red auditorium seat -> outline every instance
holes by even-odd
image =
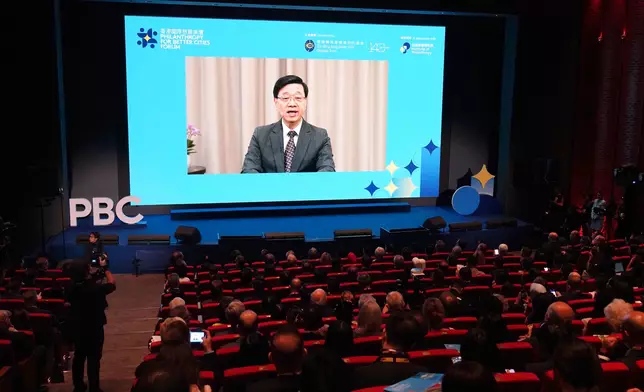
[[[631,379],[628,368],[623,362],[601,362],[602,371],[600,391],[624,391],[628,389],[631,383]],[[543,383],[543,390],[554,390],[554,374],[553,370],[549,370],[544,374]]]
[[[444,318],[442,325],[443,328],[464,329],[468,329],[475,328],[477,324],[477,319],[474,317],[457,317],[453,318]]]
[[[0,340],[0,366],[14,365],[14,356],[13,351],[10,340]]]
[[[340,290],[349,290],[353,292],[357,291],[359,288],[359,283],[357,282],[344,282],[340,284]]]
[[[186,304],[196,305],[198,304],[198,300],[197,293],[195,292],[183,292],[182,297],[185,300]]]
[[[595,291],[597,287],[596,282],[597,281],[594,278],[590,279],[584,280],[582,285],[584,293],[585,292],[590,292]]]
[[[391,262],[378,262],[380,263],[375,263],[371,264],[370,269],[372,270],[376,270],[382,272],[386,271],[388,269],[393,269],[395,265]]]
[[[212,386],[214,384],[215,380],[214,372],[210,371],[200,371],[199,374],[199,380],[202,385],[210,385]]]
[[[522,336],[526,335],[528,332],[528,327],[525,325],[509,325],[507,326],[509,334],[511,335],[513,339],[517,340]]]
[[[212,337],[211,340],[212,344],[212,348],[215,350],[226,344],[234,342],[238,339],[239,339],[240,335],[238,334],[229,334],[216,336],[212,336],[212,332],[210,332]],[[211,331],[212,326],[207,330]]]
[[[20,299],[0,299],[0,309],[13,311],[17,309],[21,309],[24,308],[24,300]]]
[[[219,309],[220,304],[218,303],[209,303],[207,304],[203,304],[201,308],[201,313],[204,319],[211,319],[216,317]]]
[[[425,296],[428,297],[439,297],[443,292],[448,290],[448,288],[433,288],[435,289],[430,289],[425,291]]]
[[[578,335],[582,334],[584,327],[585,326],[582,320],[573,320],[571,324],[571,328],[574,334]]]
[[[576,317],[577,319],[581,319],[590,318],[594,312],[594,307],[582,307],[584,308],[579,308],[575,310]]]
[[[594,347],[596,351],[600,350],[602,346],[602,343],[600,338],[595,336],[579,336],[578,338],[589,344]]]
[[[313,274],[300,274],[302,275],[297,275],[296,278],[300,279],[304,284],[313,282],[315,277],[315,275]]]
[[[502,313],[502,318],[506,323],[508,325],[514,325],[516,324],[521,325],[525,323],[526,317],[524,314],[520,313],[504,313],[503,315]]]
[[[252,310],[258,313],[262,312],[262,301],[260,300],[253,300],[249,301],[244,301],[243,303],[245,307],[246,310]]]
[[[307,350],[311,350],[317,348],[324,347],[325,343],[325,341],[323,340],[304,340],[304,346]]]
[[[238,354],[240,350],[239,345],[234,347],[221,348],[216,350],[216,355],[218,359],[218,363],[222,364],[226,368],[230,368],[229,364],[233,364],[235,359]]]
[[[0,391],[13,391],[13,377],[14,379],[13,370],[14,368],[10,366],[2,366],[0,369]]]
[[[577,310],[577,309],[589,307],[593,307],[595,303],[595,299],[580,299],[578,300],[573,300],[568,302],[568,303],[573,310]]]
[[[268,377],[273,377],[276,373],[275,365],[269,364],[267,365],[255,366],[251,366],[238,368],[228,369],[224,371],[224,378],[231,382],[235,382],[246,383],[256,381]]]
[[[396,280],[390,279],[386,280],[382,280],[376,281],[371,284],[371,288],[374,290],[382,290],[386,292],[390,291],[396,287]]]
[[[408,353],[410,360],[427,368],[429,372],[440,373],[444,373],[448,367],[452,364],[452,358],[460,355],[458,351],[453,349],[430,349],[432,350],[412,351]]]
[[[278,321],[274,321],[262,322],[258,324],[258,329],[261,333],[265,334],[269,334],[274,331],[276,331],[280,327],[287,324],[288,323],[284,320],[280,320]]]
[[[630,371],[624,363],[620,362],[606,362],[601,364],[603,372],[602,374],[601,389],[603,391],[624,391],[630,387],[631,382]]]
[[[485,295],[490,292],[490,287],[487,285],[477,285],[473,286],[464,287],[463,296],[476,296]],[[482,276],[473,277],[472,279],[473,283],[481,284],[483,280],[491,282],[491,278],[492,279],[491,275],[480,275]]]
[[[502,363],[505,369],[523,370],[526,364],[532,362],[534,358],[534,351],[532,345],[527,342],[509,342],[507,343],[500,343],[496,345],[499,349]]]
[[[52,341],[54,331],[53,330],[53,320],[51,314],[41,313],[29,313],[29,320],[33,331],[36,337],[37,342],[44,344]]]
[[[312,291],[318,289],[328,290],[328,285],[326,284],[307,284],[306,286],[305,284],[305,289],[308,290]]]
[[[38,299],[38,305],[41,309],[46,310],[54,314],[60,314],[64,312],[66,307],[64,299]]]
[[[512,262],[514,263],[504,263],[503,268],[509,271],[517,271],[521,270],[521,264],[517,262],[516,263]]]
[[[497,382],[498,392],[539,392],[541,389],[541,382],[536,374],[521,372],[515,373],[498,373],[494,375]]]
[[[62,278],[63,276],[63,271],[59,269],[50,269],[46,271],[46,273],[47,277],[55,279]]]
[[[301,303],[301,298],[297,297],[293,298],[285,298],[281,299],[281,303],[288,306],[297,305]]]
[[[378,356],[373,355],[375,356],[355,356],[342,358],[344,362],[352,367],[364,366],[367,365],[371,364],[377,360]]]
[[[432,346],[435,344],[461,344],[464,337],[468,331],[466,330],[440,330],[442,331],[428,332],[425,336],[424,341],[426,345]]]
[[[382,343],[382,336],[371,336],[369,337],[362,337],[354,339],[354,353],[357,355],[379,355],[381,351]]]
[[[612,330],[607,322],[606,318],[593,318],[588,322],[587,327],[587,335],[607,335],[612,333]]]
[[[47,288],[53,286],[53,281],[55,281],[51,278],[36,278],[35,281],[35,286],[41,289]]]
[[[194,282],[190,281],[188,282],[180,282],[179,286],[180,290],[182,293],[191,292],[196,292],[196,287]]]
[[[644,388],[644,360],[640,360],[636,361],[636,368],[632,370],[634,374],[634,386],[638,387],[639,389]]]

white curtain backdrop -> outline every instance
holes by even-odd
[[[273,101],[272,91],[275,81],[282,76],[292,73],[301,77],[309,87],[308,107],[304,117],[311,124],[327,129],[330,137],[337,171],[380,171],[385,169],[388,74],[387,61],[318,60],[200,57],[188,57],[186,61],[187,99],[187,121],[201,131],[201,136],[195,137],[196,153],[189,156],[189,165],[205,166],[208,174],[240,173],[244,157],[255,127],[276,122],[279,117]]]

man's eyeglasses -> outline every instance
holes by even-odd
[[[292,98],[295,102],[299,103],[304,102],[306,98],[303,96],[281,96],[283,97],[278,97],[279,100],[284,103],[288,103]]]

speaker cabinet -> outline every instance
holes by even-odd
[[[199,230],[195,227],[187,226],[180,226],[175,230],[174,236],[178,243],[185,244],[193,244],[191,245],[198,244],[201,240],[201,234]]]
[[[343,238],[372,238],[372,229],[351,229],[349,230],[334,230],[334,239]]]

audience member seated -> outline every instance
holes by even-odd
[[[327,306],[327,296],[326,292],[322,289],[317,289],[313,291],[310,297],[311,307],[315,307],[319,313],[323,317],[329,317],[333,316],[333,312],[331,308]]]
[[[302,314],[303,328],[304,326],[303,339],[306,340],[321,340],[325,337],[328,326],[324,324],[320,308],[316,306],[309,306],[303,310]]]
[[[462,248],[459,246],[454,246],[452,249],[451,253],[449,255],[446,260],[449,266],[455,266],[459,264],[459,260],[462,256]]]
[[[0,299],[22,299],[22,295],[20,291],[22,286],[22,282],[21,278],[17,276],[13,276],[6,287],[6,291],[0,294]]]
[[[552,369],[552,359],[556,348],[560,344],[574,338],[571,329],[571,324],[574,318],[575,314],[572,308],[567,304],[563,302],[554,302],[548,308],[545,318],[544,323],[532,330],[530,342],[535,350],[535,355],[538,362],[532,363],[527,365],[526,369],[531,372],[539,374],[543,373],[548,370]]]
[[[583,341],[576,339],[564,341],[558,346],[554,354],[553,362],[555,383],[561,392],[599,392],[599,388],[602,372],[602,368],[593,347]]]
[[[236,367],[260,365],[266,364],[269,351],[269,341],[262,333],[258,331],[258,317],[256,313],[250,310],[246,310],[241,314],[240,319],[239,333],[240,337],[237,341],[224,346],[223,348],[239,346],[239,352],[233,364]]]
[[[181,319],[176,317],[174,318],[167,318],[161,325],[160,329],[161,341],[162,343],[158,355],[153,359],[142,362],[135,371],[135,375],[137,379],[143,379],[160,369],[171,369],[175,373],[187,384],[197,384],[200,370],[196,359],[193,354],[190,344],[190,331],[186,323]],[[210,345],[210,338],[208,335],[204,340],[204,346],[206,353],[201,361],[206,366],[203,370],[214,370],[216,366],[216,357]]]
[[[491,372],[500,372],[504,370],[500,360],[500,353],[496,342],[491,338],[493,337],[487,335],[485,331],[479,328],[474,328],[469,331],[464,338],[460,348],[461,360],[478,362]]]
[[[0,340],[9,340],[13,349],[16,362],[19,362],[31,356],[35,348],[34,341],[28,336],[18,331],[11,322],[12,313],[7,310],[0,310]]]
[[[173,298],[176,297],[180,297],[181,295],[180,284],[180,279],[178,274],[176,273],[172,273],[168,276],[166,286],[164,290],[164,294],[171,294]]]
[[[385,314],[404,311],[406,309],[406,305],[404,300],[403,295],[396,291],[392,291],[387,294],[386,299],[386,303],[382,311],[383,314]]]
[[[576,272],[571,272],[568,276],[566,287],[566,292],[556,299],[567,303],[574,300],[587,299],[590,297],[581,291],[582,289],[582,282],[581,275]]]
[[[445,310],[443,305],[441,301],[437,298],[429,298],[425,300],[422,309],[422,314],[428,327],[428,332],[440,331],[442,327],[443,320],[445,316]]]
[[[226,322],[230,325],[230,331],[224,333],[236,333],[239,325],[240,319],[241,314],[246,310],[244,305],[241,301],[237,300],[233,300],[226,308],[225,314],[226,318]]]
[[[448,368],[443,377],[440,388],[431,389],[427,392],[461,392],[466,391],[489,392],[493,392],[497,391],[497,383],[494,375],[481,364],[476,362],[463,361]]]
[[[271,348],[269,355],[269,361],[275,365],[277,376],[273,378],[269,378],[249,384],[246,392],[300,392],[302,366],[307,353],[300,335],[295,327],[288,325],[280,328],[273,337]]]
[[[636,369],[636,361],[644,359],[644,313],[639,311],[632,311],[625,320],[624,325],[624,343],[628,349],[623,357],[618,359],[619,361],[623,362],[631,369]]]
[[[360,308],[358,316],[358,323],[357,327],[354,331],[354,336],[359,337],[378,336],[381,334],[382,314],[380,307],[374,299],[363,304]]]
[[[604,315],[609,326],[614,333],[622,333],[624,324],[628,316],[633,310],[632,305],[620,299],[616,299],[604,308]],[[612,360],[625,356],[629,348],[626,344],[625,341],[614,336],[606,336],[602,341],[601,355],[599,359]]]
[[[194,392],[212,392],[210,385],[205,385],[201,390],[197,384],[190,384],[182,374],[175,369],[167,366],[159,366],[158,368],[148,371],[139,379],[137,379],[130,392],[167,392],[171,391]]]
[[[425,368],[410,362],[407,352],[411,350],[416,342],[419,327],[418,322],[414,316],[408,312],[398,312],[391,315],[387,321],[386,331],[383,335],[382,352],[376,361],[372,364],[358,368],[354,371],[353,390],[376,386],[391,385],[414,375],[419,372],[425,372]]]

